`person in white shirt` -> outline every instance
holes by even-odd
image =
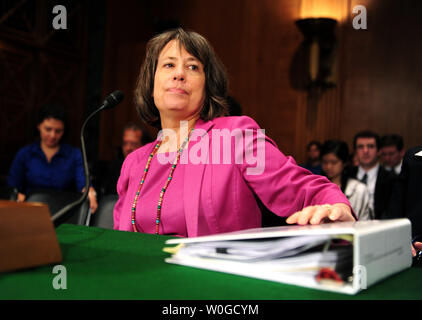
[[[354,212],[359,220],[369,220],[373,218],[373,215],[369,205],[370,203],[370,196],[366,185],[356,179],[349,177],[347,164],[349,157],[349,149],[346,142],[339,140],[328,140],[322,145],[321,152],[323,174],[332,182],[338,185],[349,201]]]
[[[378,135],[372,131],[366,130],[367,131],[362,131],[355,135],[354,140],[354,147],[359,166],[351,170],[351,176],[366,184],[370,195],[370,209],[374,214],[374,219],[381,219],[385,218],[388,202],[391,195],[392,189],[397,176],[394,172],[389,172],[379,165],[379,150],[380,140]]]
[[[389,171],[395,170],[394,171],[398,176],[400,173],[403,161],[403,157],[405,152],[403,139],[400,135],[394,134],[389,134],[383,136],[380,141],[380,161],[383,165],[386,170]]]

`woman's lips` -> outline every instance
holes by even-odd
[[[179,94],[186,94],[188,93],[184,90],[180,88],[172,88],[168,89],[169,92]]]

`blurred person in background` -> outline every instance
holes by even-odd
[[[380,161],[384,167],[388,171],[394,171],[399,176],[402,167],[403,157],[405,152],[403,139],[400,135],[394,134],[388,134],[390,135],[385,135],[381,138],[380,143]]]
[[[397,176],[394,172],[389,172],[382,167],[379,162],[379,152],[380,140],[378,135],[374,132],[367,130],[359,132],[355,135],[353,144],[356,156],[359,163],[358,167],[352,168],[350,171],[350,176],[357,179],[366,184],[370,195],[370,208],[374,215],[374,219],[383,219],[386,212],[393,185]]]
[[[328,140],[322,145],[321,152],[323,174],[331,181],[339,186],[348,199],[353,209],[359,220],[368,220],[373,218],[373,215],[369,207],[369,193],[365,184],[355,179],[348,176],[348,169],[347,165],[349,157],[349,150],[346,142],[339,140]]]
[[[82,156],[80,150],[62,142],[66,129],[66,115],[63,106],[51,104],[46,106],[41,109],[38,121],[37,128],[40,136],[39,140],[20,149],[14,159],[11,166],[8,176],[8,185],[18,191],[17,202],[25,201],[26,197],[32,190],[41,189],[50,189],[66,191],[78,191],[83,192],[85,187],[85,177]],[[92,185],[89,189],[88,197],[90,204],[91,212],[94,213],[98,207],[96,193]]]
[[[148,143],[152,140],[147,130],[143,128],[136,123],[130,122],[124,126],[122,134],[122,143],[121,148],[119,148],[117,156],[113,159],[108,168],[106,176],[103,185],[103,194],[117,194],[116,186],[120,173],[122,165],[125,159],[130,153],[144,145]]]
[[[321,148],[321,143],[317,141],[312,141],[310,142],[309,142],[306,149],[307,155],[307,159],[305,163],[301,165],[301,166],[310,171],[314,174],[318,174],[319,176],[322,172],[321,161],[321,154],[320,156]]]

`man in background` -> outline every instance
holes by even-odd
[[[420,237],[419,241],[422,241],[422,170],[422,146],[419,146],[409,149],[406,153],[404,157],[402,169],[400,174],[394,187],[390,202],[388,213],[388,218],[400,218],[405,217],[412,221],[412,237]]]
[[[394,186],[387,212],[387,218],[407,218],[411,221],[412,235],[412,241],[413,245],[412,250],[412,254],[415,258],[417,251],[422,251],[422,199],[421,195],[422,185],[422,145],[408,150],[404,156],[402,168],[401,172]],[[420,253],[418,254],[419,258],[413,261],[415,265],[422,266],[422,260],[420,260]]]
[[[403,158],[405,152],[403,139],[400,135],[394,134],[388,134],[390,135],[385,135],[381,138],[380,147],[380,152],[381,162],[387,171],[394,171],[398,176],[401,170]]]
[[[385,218],[385,216],[392,190],[396,177],[396,176],[393,172],[389,172],[382,167],[379,162],[379,150],[380,140],[378,135],[371,131],[362,131],[355,135],[354,140],[354,149],[359,165],[356,167],[351,169],[350,173],[352,177],[357,179],[366,184],[370,195],[370,207],[374,215],[375,220]]]
[[[111,163],[107,171],[104,184],[102,190],[103,194],[117,194],[116,186],[118,179],[120,175],[121,168],[124,161],[128,154],[147,143],[151,142],[151,139],[147,131],[142,128],[142,127],[135,123],[129,123],[123,128],[122,137],[122,144],[121,149],[117,156]]]

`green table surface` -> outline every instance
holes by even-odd
[[[345,295],[223,273],[165,263],[164,258],[170,255],[162,251],[165,241],[171,237],[110,230],[98,228],[63,224],[56,229],[63,256],[62,265],[66,267],[67,275],[67,289],[54,289],[53,280],[57,275],[52,272],[54,265],[50,265],[13,272],[0,274],[0,299],[110,299],[187,300],[270,300],[335,299],[339,300],[364,299],[422,299],[422,268],[410,268],[388,278],[355,295]]]

